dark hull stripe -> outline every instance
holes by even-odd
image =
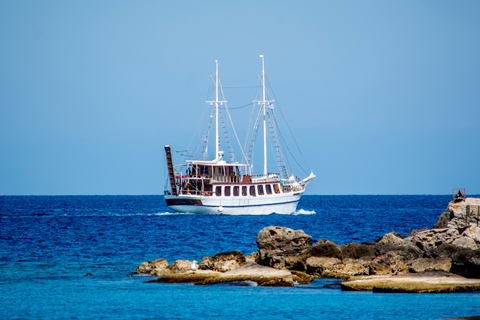
[[[202,201],[198,199],[166,199],[167,205],[167,206],[182,205],[187,205],[200,206],[202,205]]]

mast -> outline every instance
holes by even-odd
[[[218,69],[218,62],[219,61],[215,60],[216,66],[216,76],[215,80],[216,92],[215,106],[216,118],[216,136],[215,140],[216,148],[215,159],[218,159],[219,157],[219,143],[218,124],[218,84],[219,80]]]
[[[214,82],[215,82],[215,100],[213,101],[205,101],[211,105],[214,104],[215,116],[215,160],[218,160],[220,156],[220,152],[219,148],[220,146],[219,131],[219,126],[218,122],[219,118],[219,105],[223,105],[223,103],[227,103],[227,101],[223,100],[219,101],[219,88],[220,84],[218,68],[218,62],[219,61],[215,60],[216,68],[216,74]]]
[[[262,59],[262,75],[263,95],[262,102],[263,114],[264,144],[264,175],[266,178],[267,174],[267,158],[266,137],[266,120],[265,99],[265,81],[264,60],[264,56],[260,54],[260,58]]]

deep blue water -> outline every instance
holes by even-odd
[[[451,199],[450,195],[378,196],[303,196],[296,214],[259,216],[222,216],[176,215],[166,207],[162,196],[0,196],[0,319],[116,319],[120,318],[133,319],[288,319],[432,319],[480,315],[480,293],[436,294],[386,294],[366,292],[343,292],[338,289],[322,288],[324,284],[337,281],[333,279],[314,280],[311,285],[292,288],[269,288],[234,285],[195,286],[187,284],[145,284],[146,277],[127,277],[141,262],[161,258],[167,259],[171,263],[178,259],[197,260],[224,251],[241,250],[245,255],[257,250],[255,239],[258,232],[264,227],[274,225],[304,230],[316,240],[325,238],[339,243],[373,241],[385,233],[393,231],[406,235],[413,229],[432,227]]]

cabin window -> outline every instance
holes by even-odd
[[[259,185],[257,186],[258,190],[258,195],[264,195],[264,187],[263,185]]]
[[[242,196],[247,196],[247,186],[242,186]]]
[[[266,193],[268,194],[272,194],[272,190],[271,185],[266,185]]]
[[[221,196],[222,194],[221,190],[221,186],[217,186],[215,190],[216,197],[217,196]]]
[[[239,196],[239,186],[234,186],[233,191],[233,195],[235,196]]]
[[[208,167],[204,166],[201,166],[200,169],[200,173],[203,175],[208,175],[209,169],[208,171]]]
[[[230,196],[231,194],[231,188],[230,186],[226,186],[224,191],[225,195],[226,196]]]
[[[280,193],[280,190],[278,184],[275,184],[273,185],[275,193],[278,194]]]
[[[255,190],[255,186],[250,186],[250,196],[256,196]]]

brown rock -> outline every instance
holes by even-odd
[[[339,266],[342,262],[339,258],[325,257],[309,257],[306,262],[307,273],[312,275],[318,278],[320,278],[325,275],[325,276],[334,274],[338,264]]]
[[[377,258],[370,263],[370,274],[385,275],[396,274],[400,274],[407,273],[408,271],[409,262],[411,257],[402,255],[403,252],[395,251],[391,251]]]
[[[139,273],[154,274],[159,271],[168,268],[169,264],[165,259],[160,258],[153,261],[145,262],[139,265],[135,271],[135,273]]]
[[[341,245],[342,258],[369,260],[371,260],[375,258],[375,249],[373,245],[361,244],[354,242],[350,243],[348,243],[342,246]]]
[[[426,271],[431,271],[438,270],[448,272],[450,271],[452,262],[451,259],[445,256],[442,256],[435,259],[431,258],[419,258],[414,260],[411,264],[409,268],[409,272],[414,273],[418,273]]]
[[[308,250],[308,254],[313,257],[329,257],[333,258],[342,259],[343,257],[341,248],[335,242],[329,241],[325,239],[321,239],[318,241]]]
[[[273,250],[280,249],[282,250],[290,248],[301,248],[312,245],[312,237],[307,235],[303,230],[294,230],[289,228],[281,227],[271,226],[263,229],[259,232],[256,239],[257,245],[259,249]]]
[[[223,272],[227,271],[232,270],[241,266],[247,264],[246,259],[242,252],[237,250],[223,253],[215,254],[214,256],[201,258],[202,260],[199,266],[199,269],[207,269],[215,271],[219,271]]]
[[[189,271],[190,271],[191,265],[192,265],[192,261],[186,260],[178,260],[168,267],[169,271],[174,274],[179,273],[183,273]]]

